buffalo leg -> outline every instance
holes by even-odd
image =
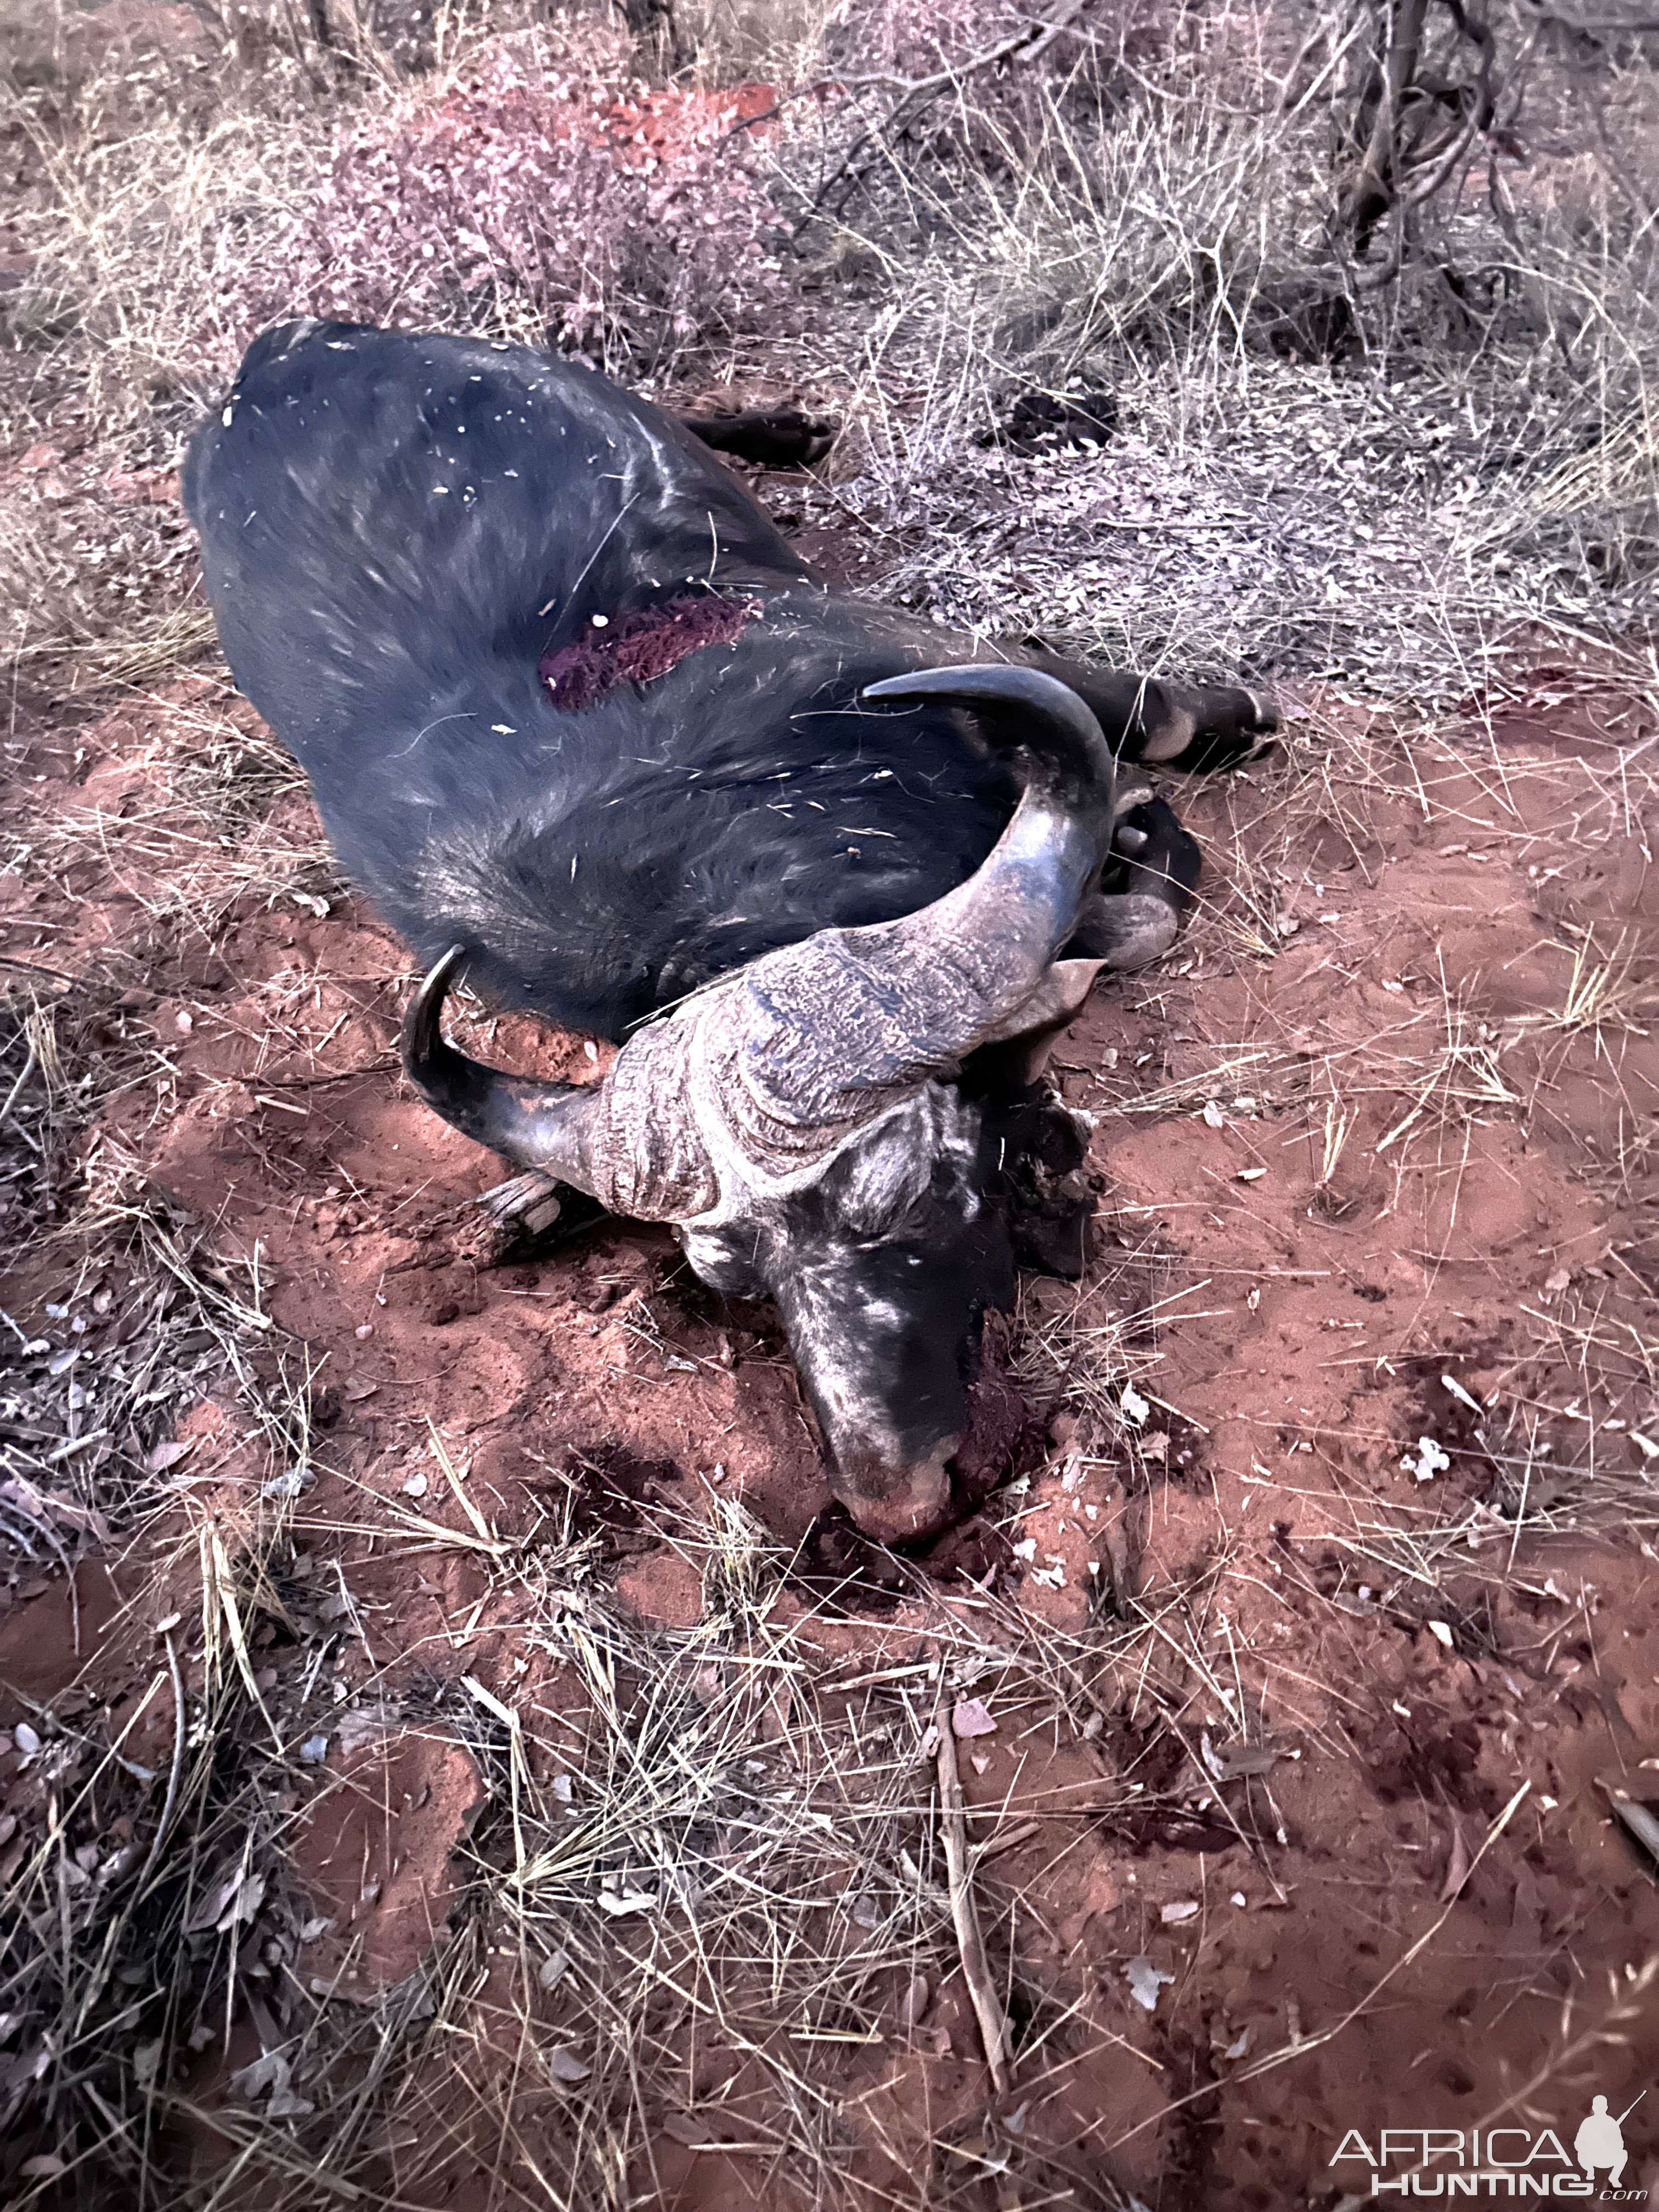
[[[1066,957],[1101,959],[1115,970],[1139,969],[1160,958],[1173,945],[1185,915],[1194,904],[1201,866],[1200,848],[1164,799],[1151,796],[1120,816],[1115,830],[1113,852],[1103,877],[1102,889],[1085,902],[1073,937],[1066,949]]]
[[[786,470],[812,465],[829,452],[839,427],[834,419],[809,415],[797,405],[787,404],[711,417],[678,416],[681,425],[710,449],[763,466]]]
[[[1078,693],[1094,712],[1109,744],[1123,760],[1192,772],[1232,766],[1259,749],[1279,728],[1279,715],[1271,702],[1239,688],[1182,685],[1163,679],[1094,670],[1058,654],[1028,647],[1024,657]]]

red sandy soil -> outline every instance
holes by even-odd
[[[1530,1511],[1642,1478],[1654,1407],[1626,1331],[1652,1332],[1652,1127],[1659,1049],[1650,1025],[1552,1026],[1572,979],[1574,927],[1650,976],[1659,931],[1651,817],[1610,770],[1647,729],[1576,668],[1541,673],[1501,709],[1368,740],[1389,775],[1344,770],[1364,718],[1318,699],[1297,743],[1333,747],[1334,782],[1272,765],[1179,793],[1185,818],[1218,858],[1215,903],[1160,974],[1103,988],[1054,1056],[1065,1096],[1093,1114],[1099,1251],[1083,1285],[1028,1284],[1026,1334],[1127,1319],[1146,1414],[1128,1443],[1093,1402],[1055,1413],[1030,1490],[992,1502],[993,1531],[943,1548],[923,1597],[872,1597],[802,1632],[828,1655],[925,1657],[939,1606],[976,1603],[964,1567],[1056,1630],[1117,1635],[1133,1597],[1161,1624],[1097,1684],[1100,1724],[1082,1734],[1016,1681],[979,1684],[999,1727],[962,1747],[968,1798],[1029,1827],[978,1878],[1057,2034],[1014,2075],[1044,2186],[960,2202],[1039,2203],[1104,2175],[1171,2212],[1333,2203],[1369,2172],[1329,2163],[1346,2131],[1512,2119],[1571,2138],[1595,2088],[1620,2112],[1659,2075],[1654,2010],[1518,2108],[1510,2103],[1571,2027],[1593,2023],[1659,1942],[1654,1869],[1610,1819],[1603,1779],[1659,1794],[1659,1562],[1635,1534],[1517,1535],[1468,1409],[1441,1378],[1528,1418],[1574,1478],[1538,1467]],[[297,1530],[328,1590],[337,1561],[362,1626],[335,1669],[362,1740],[295,1780],[295,1876],[321,1922],[305,1972],[326,1982],[359,1931],[351,1973],[382,1984],[406,1972],[450,1908],[477,1774],[441,1729],[374,1729],[374,1704],[467,1674],[502,1701],[559,1692],[556,1666],[525,1647],[515,1589],[462,1550],[381,1557],[414,1473],[429,1484],[413,1510],[465,1527],[432,1447],[434,1424],[485,1522],[511,1533],[567,1492],[571,1455],[636,1498],[599,1516],[611,1577],[642,1619],[694,1621],[700,1585],[653,1516],[732,1496],[793,1545],[829,1502],[812,1435],[775,1320],[701,1291],[663,1233],[615,1224],[544,1260],[491,1265],[469,1207],[500,1168],[411,1098],[393,1065],[407,956],[361,906],[244,899],[221,926],[152,925],[143,905],[158,878],[116,833],[106,860],[9,892],[9,947],[69,972],[125,960],[167,1078],[112,1099],[98,1128],[228,1255],[257,1255],[276,1347],[309,1352],[320,1434]],[[848,2202],[916,2202],[929,2141],[983,2108],[989,2089],[959,1973],[878,2050],[817,2051],[856,2145]],[[0,1626],[0,1725],[87,1675],[106,1695],[166,1601],[173,1553],[155,1537],[112,1566],[80,1563],[78,1647],[60,1576],[14,1583]],[[223,705],[205,678],[81,722],[39,725],[8,802],[14,817],[144,811],[188,714]],[[669,2134],[633,2202],[700,2212],[792,2203],[788,2177]],[[229,1399],[185,1422],[198,1498],[234,1504],[264,1468]],[[1376,1530],[1467,1521],[1473,1538],[1419,1580],[1377,1561]],[[495,1056],[580,1077],[602,1063],[516,1023],[481,1038]],[[63,1285],[51,1248],[0,1286],[0,1302],[30,1329]],[[1234,842],[1251,863],[1264,941],[1247,949],[1224,880]],[[1630,2185],[1659,2187],[1659,2108],[1629,2120]],[[1218,1785],[1200,1750],[1244,1723],[1257,1755]],[[450,2179],[428,2197],[414,2168],[401,2203],[517,2203]],[[1079,1812],[1124,1778],[1146,1784],[1146,1815]],[[1152,2014],[1133,2001],[1125,1964],[1142,1955],[1169,1976]],[[1428,1434],[1452,1463],[1423,1484],[1401,1462]],[[1462,1102],[1428,1091],[1451,1024]],[[1332,1094],[1349,1127],[1328,1179],[1321,1174]],[[33,1784],[0,1758],[5,1805],[27,1820]],[[1215,1687],[1172,1666],[1175,1645],[1206,1653]],[[1226,1079],[1206,1073],[1248,1045],[1268,1056]],[[1121,1110],[1162,1086],[1184,1085],[1163,1111]],[[273,1702],[304,1649],[270,1660]],[[217,2085],[259,2046],[245,2025]]]

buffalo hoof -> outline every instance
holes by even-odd
[[[1231,687],[1198,687],[1191,696],[1193,725],[1188,740],[1179,752],[1162,764],[1186,772],[1199,772],[1237,765],[1261,753],[1280,729],[1280,719],[1276,705],[1267,695]]]
[[[481,1249],[477,1256],[490,1261],[519,1257],[564,1241],[601,1217],[605,1210],[590,1196],[534,1170],[516,1176],[480,1194],[476,1203],[484,1218],[486,1249]]]
[[[811,415],[793,403],[714,417],[682,417],[685,428],[712,449],[757,465],[778,470],[813,466],[829,453],[840,427],[835,419]]]
[[[1116,971],[1132,971],[1146,967],[1164,955],[1175,943],[1184,915],[1193,904],[1200,871],[1200,850],[1164,799],[1153,796],[1120,817],[1115,828],[1113,854],[1103,877],[1102,891],[1085,902],[1067,956],[1101,959]]]

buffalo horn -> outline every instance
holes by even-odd
[[[1112,757],[1092,713],[1074,692],[1040,671],[993,663],[930,670],[867,687],[868,702],[943,702],[1017,712],[1016,732],[1031,757],[1032,774],[1012,820],[974,877],[910,916],[862,928],[828,930],[758,963],[750,976],[749,1036],[744,1055],[748,1084],[761,1105],[793,1122],[828,1128],[861,1119],[872,1091],[903,1087],[958,1061],[981,1042],[1017,1031],[1022,1010],[1041,999],[1049,969],[1069,937],[1109,848],[1115,781]]]
[[[957,704],[1006,722],[1008,734],[1026,749],[1030,759],[1032,782],[1089,813],[1103,806],[1109,822],[1115,810],[1115,761],[1096,717],[1081,696],[1056,678],[1024,664],[988,662],[956,665],[915,672],[867,685],[860,696],[867,702]]]
[[[590,1148],[599,1096],[599,1085],[579,1086],[509,1076],[455,1049],[441,1036],[441,1014],[447,992],[467,955],[467,947],[456,945],[442,956],[422,982],[405,1015],[402,1058],[410,1080],[434,1111],[464,1133],[502,1155],[597,1197]]]

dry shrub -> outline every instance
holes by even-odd
[[[1284,433],[1282,391],[1261,362],[1331,361],[1332,446],[1387,465],[1376,490],[1480,503],[1478,526],[1455,532],[1476,603],[1507,561],[1526,570],[1525,611],[1639,625],[1659,534],[1650,387],[1659,354],[1659,84],[1634,53],[1574,54],[1541,38],[1528,66],[1527,101],[1413,218],[1412,253],[1388,284],[1342,242],[1339,144],[1347,86],[1336,10],[1304,23],[1269,2],[1158,27],[1138,8],[1086,9],[1039,58],[972,66],[1020,18],[994,0],[957,0],[921,21],[892,0],[714,0],[682,14],[700,40],[696,82],[761,67],[801,85],[837,76],[846,94],[793,100],[755,130],[769,88],[646,90],[620,33],[572,20],[458,47],[451,16],[432,25],[440,65],[415,82],[362,64],[349,97],[303,99],[276,69],[202,116],[156,111],[141,131],[112,131],[89,94],[76,131],[36,134],[51,201],[22,219],[34,263],[9,316],[19,351],[106,422],[132,424],[155,405],[181,430],[260,326],[300,311],[454,327],[581,348],[623,374],[685,372],[713,353],[777,352],[809,312],[843,369],[868,348],[862,415],[878,465],[884,444],[929,483],[989,429],[1011,392],[1084,376],[1123,394],[1126,422],[1198,466],[1244,422],[1264,456]],[[950,68],[955,81],[907,106],[900,82]],[[94,530],[58,582],[108,563]],[[1504,0],[1494,18],[1510,56],[1520,34]],[[25,629],[40,635],[40,609],[18,590]],[[796,309],[800,254],[815,300]]]
[[[467,64],[404,88],[374,76],[347,103],[296,96],[292,79],[219,79],[220,105],[152,103],[136,125],[107,88],[88,87],[68,129],[14,90],[10,119],[30,140],[37,188],[15,217],[27,260],[21,287],[0,301],[0,444],[38,439],[45,422],[77,459],[0,485],[0,653],[7,664],[81,651],[80,686],[137,679],[199,652],[206,634],[202,611],[180,595],[189,543],[174,501],[131,496],[108,472],[155,471],[234,371],[258,330],[299,313],[473,331],[538,344],[579,346],[614,369],[663,371],[787,322],[785,286],[769,235],[779,220],[762,177],[768,132],[733,127],[774,101],[763,85],[720,94],[654,91],[627,78],[627,52],[611,34],[566,27],[483,43]]]
[[[1189,365],[1259,343],[1303,360],[1476,355],[1505,341],[1542,343],[1571,374],[1590,375],[1594,359],[1559,360],[1623,310],[1622,354],[1632,362],[1649,334],[1651,281],[1659,265],[1655,226],[1659,100],[1651,71],[1609,60],[1594,77],[1533,62],[1526,135],[1476,143],[1449,186],[1414,213],[1413,245],[1397,282],[1380,283],[1384,266],[1353,261],[1340,238],[1340,166],[1332,143],[1342,122],[1340,74],[1304,88],[1279,8],[1264,3],[1206,21],[1185,18],[1153,47],[1146,26],[1090,33],[1091,64],[1041,76],[1018,114],[996,109],[997,76],[963,81],[951,104],[959,129],[890,145],[883,177],[870,176],[860,222],[895,240],[906,217],[1004,313],[1010,349],[1061,358],[1103,349],[1176,356]],[[975,160],[953,158],[971,142]]]
[[[764,157],[755,132],[732,126],[772,101],[765,87],[720,94],[655,92],[618,76],[623,58],[608,38],[566,31],[490,41],[466,70],[399,92],[374,87],[347,109],[313,108],[274,122],[252,104],[228,106],[204,132],[187,116],[156,115],[142,131],[40,144],[52,199],[27,226],[36,258],[10,317],[18,337],[83,374],[94,410],[118,422],[172,394],[198,401],[228,378],[249,339],[269,323],[301,313],[417,325],[447,324],[536,343],[579,343],[613,362],[653,367],[778,321],[782,291],[768,236],[778,218],[757,171]]]
[[[0,2089],[10,2203],[151,2209],[172,2197],[166,2088],[175,2065],[211,2071],[211,2051],[248,1984],[268,1991],[271,1972],[246,1936],[263,1906],[266,1953],[292,1955],[281,1901],[265,1905],[283,1825],[245,1638],[283,1613],[276,1582],[292,1556],[280,1512],[265,1506],[225,1528],[202,1517],[181,1541],[176,1580],[195,1584],[159,1644],[154,1675],[124,1699],[94,1662],[89,1679],[33,1711],[40,1751],[13,1790],[18,1830],[0,1898],[0,1978],[8,1996],[7,2033],[16,2040]]]
[[[313,194],[321,154],[319,125],[304,118],[276,129],[256,113],[229,112],[203,133],[187,114],[158,114],[131,131],[39,140],[44,180],[38,204],[17,218],[31,257],[24,283],[10,301],[5,319],[19,355],[30,360],[34,377],[23,404],[44,415],[53,404],[97,434],[134,434],[161,408],[182,428],[238,359],[238,332],[231,319],[252,272],[264,268]]]
[[[997,71],[965,78],[927,110],[931,127],[881,132],[831,192],[799,173],[802,197],[838,214],[836,267],[860,251],[878,275],[867,345],[874,460],[900,451],[906,471],[928,481],[985,434],[1012,392],[1104,383],[1124,398],[1126,420],[1203,472],[1243,435],[1270,459],[1289,385],[1263,363],[1286,363],[1301,405],[1327,405],[1333,446],[1353,454],[1380,443],[1403,458],[1369,487],[1386,500],[1420,477],[1432,521],[1439,490],[1481,510],[1455,533],[1478,592],[1510,599],[1506,562],[1553,580],[1528,592],[1529,619],[1558,598],[1570,617],[1639,629],[1650,616],[1643,586],[1659,551],[1659,488],[1652,398],[1659,364],[1659,81],[1638,54],[1604,50],[1594,66],[1540,40],[1490,141],[1476,137],[1443,190],[1411,213],[1409,250],[1390,275],[1381,242],[1358,262],[1340,220],[1341,71],[1323,69],[1342,27],[1332,10],[1299,55],[1283,9],[1264,3],[1212,18],[1184,16],[1156,43],[1144,22],[1115,34],[1091,17],[1094,51],[1071,72],[1034,73],[1018,101],[998,88]],[[1499,9],[1506,55],[1524,46],[1524,28]]]
[[[411,100],[363,123],[340,146],[313,215],[290,234],[291,260],[262,274],[263,287],[315,311],[377,320],[456,323],[659,363],[666,355],[731,337],[781,305],[775,258],[767,257],[767,233],[778,219],[756,177],[752,134],[730,135],[743,114],[770,105],[770,94],[653,93],[636,83],[618,90],[590,67],[550,64],[532,40],[498,45],[470,82],[453,86],[434,105]]]

